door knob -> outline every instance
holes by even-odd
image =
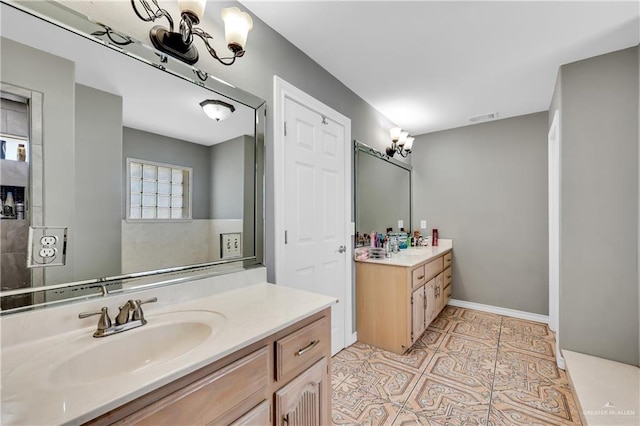
[[[346,252],[346,246],[342,245],[341,245],[338,250],[339,253],[343,253]]]

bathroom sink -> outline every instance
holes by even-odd
[[[47,382],[54,387],[84,385],[112,380],[124,380],[119,376],[134,374],[145,371],[152,367],[175,360],[194,350],[214,337],[226,325],[226,317],[218,312],[192,310],[194,311],[178,311],[147,316],[148,323],[144,326],[102,338],[93,338],[85,333],[52,348],[43,359],[42,355],[36,358],[38,363],[43,361],[47,363],[48,378]],[[29,368],[38,368],[34,364]],[[28,362],[21,366],[28,367]]]

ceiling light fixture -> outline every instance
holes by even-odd
[[[235,110],[234,106],[228,103],[218,100],[209,100],[202,101],[200,105],[205,113],[208,117],[217,121],[224,120],[230,117]]]
[[[227,45],[233,56],[220,58],[208,41],[213,37],[201,29],[196,27],[200,22],[204,13],[206,0],[179,0],[178,3],[181,13],[179,32],[174,32],[174,22],[170,14],[159,6],[157,0],[131,0],[131,4],[138,18],[146,22],[152,22],[163,17],[168,20],[169,28],[158,25],[154,26],[150,31],[149,37],[155,48],[190,65],[195,64],[199,58],[198,52],[193,43],[193,35],[198,36],[202,39],[210,55],[224,65],[232,65],[236,59],[244,55],[248,32],[253,28],[253,22],[250,15],[236,7],[224,8],[221,13],[225,26],[225,36]],[[141,5],[142,12],[137,5]]]
[[[408,132],[402,131],[402,129],[398,127],[390,128],[390,134],[392,142],[391,146],[386,148],[386,153],[389,157],[393,157],[397,153],[403,157],[407,157],[411,153],[414,137],[409,136]]]

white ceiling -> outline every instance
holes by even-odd
[[[546,1],[457,2],[451,1],[275,1],[241,0],[243,5],[299,48],[370,104],[398,125],[415,135],[467,125],[469,117],[496,111],[501,118],[548,110],[559,66],[564,64],[636,45],[640,42],[640,1]]]

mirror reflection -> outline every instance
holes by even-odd
[[[2,118],[0,132],[4,155],[1,161],[0,196],[3,202],[1,225],[2,247],[0,284],[2,291],[82,281],[195,264],[234,261],[256,257],[256,208],[257,116],[255,108],[171,74],[16,9],[2,4]],[[42,256],[40,234],[28,245],[28,225],[67,228],[65,266],[39,267],[50,259]],[[43,98],[41,111],[30,111],[31,101],[24,93],[38,93]],[[41,145],[34,145],[29,138],[34,129],[43,131]],[[56,248],[56,262],[64,249],[61,237]],[[214,104],[219,111],[204,111],[202,107]],[[28,253],[32,255],[34,268],[27,268]],[[54,297],[65,298],[63,290]]]
[[[392,232],[400,232],[403,228],[405,232],[410,233],[411,229],[411,167],[391,158],[360,142],[355,141],[355,188],[356,246],[361,246],[367,244],[366,236],[372,232],[385,233],[390,228]]]

